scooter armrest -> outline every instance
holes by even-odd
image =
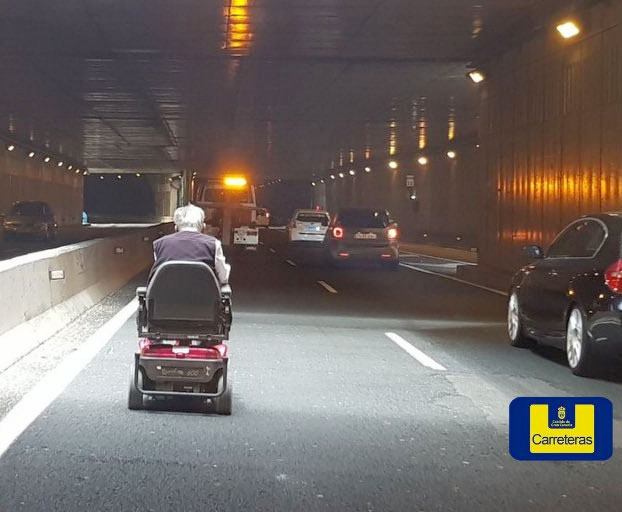
[[[229,284],[221,286],[221,294],[223,298],[226,298],[231,299],[232,295],[232,290]]]
[[[147,289],[147,287],[138,287],[136,290],[136,295],[138,298],[142,298],[146,297]]]

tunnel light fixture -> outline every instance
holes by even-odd
[[[424,166],[428,164],[429,162],[428,158],[425,156],[420,156],[417,160],[417,163],[418,161],[419,165]]]
[[[326,183],[325,182],[324,179],[321,179],[320,182],[322,184]]]
[[[45,163],[49,163],[51,159],[49,156],[46,156],[44,159],[44,161]]]
[[[333,174],[331,174],[330,177],[331,180],[335,180],[336,178],[337,177]]]
[[[122,179],[122,175],[118,174],[120,175],[117,175],[117,179],[120,180]]]
[[[11,152],[12,151],[14,151],[15,147],[15,145],[14,144],[10,144],[7,146],[7,150]]]
[[[76,169],[75,172],[75,174],[79,174],[80,173],[80,169]]]
[[[366,168],[364,169],[366,173],[370,173],[371,171],[371,167],[367,166],[368,167],[364,167]]]
[[[30,158],[33,158],[35,156],[35,152],[34,151],[30,151],[28,154],[29,159]]]
[[[397,161],[393,160],[390,160],[388,164],[389,168],[394,170],[398,169],[399,165]]]
[[[83,173],[83,176],[87,176],[89,174],[88,171],[85,170]]]
[[[342,172],[340,172],[339,175],[340,178],[344,178],[345,176],[346,175]]]
[[[454,159],[458,156],[457,155],[456,151],[452,150],[450,150],[447,152],[447,156],[448,158],[453,160]]]
[[[413,201],[417,199],[417,197],[415,193],[413,193],[410,195],[410,199],[413,200]]]
[[[72,170],[73,169],[73,165],[69,165],[68,168],[68,170]]]
[[[349,172],[350,175],[353,176],[357,173],[356,172],[354,169],[351,169]]]
[[[100,175],[100,180],[104,180],[105,179],[103,175],[101,177]]]
[[[566,21],[561,23],[557,25],[556,29],[561,35],[565,39],[570,39],[580,34],[581,31],[577,23],[571,20]]]
[[[58,167],[62,167],[64,164],[64,162],[63,161],[59,161],[57,165]]]
[[[136,175],[135,173],[136,177],[141,177],[141,173],[136,173]]]
[[[315,184],[317,183],[313,182],[310,184],[314,187],[317,185]]]
[[[473,70],[468,73],[468,77],[476,84],[478,84],[484,81],[486,77],[483,71],[479,70],[480,69],[476,69],[474,70]]]

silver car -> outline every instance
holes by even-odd
[[[47,241],[53,240],[56,236],[57,224],[53,213],[50,207],[47,203],[39,201],[21,201],[13,204],[3,222],[3,230],[6,237],[27,236],[41,238]]]

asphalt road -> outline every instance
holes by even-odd
[[[620,379],[613,373],[603,380],[574,378],[563,363],[563,354],[554,350],[519,350],[508,347],[505,335],[505,297],[418,270],[416,260],[394,272],[370,268],[334,269],[325,267],[309,252],[288,251],[273,232],[257,253],[242,253],[233,257],[234,319],[231,342],[235,413],[230,417],[208,416],[196,408],[174,402],[135,412],[126,409],[127,375],[136,340],[133,318],[125,324],[88,366],[0,458],[0,511],[63,511],[108,510],[201,511],[427,511],[620,510],[622,458],[618,448],[610,461],[598,463],[531,463],[514,461],[508,454],[508,404],[516,396],[560,395],[605,396],[614,402],[617,430],[622,406]],[[427,366],[398,346],[386,333],[396,334],[428,357]],[[430,271],[434,264],[425,259],[421,270]],[[446,273],[447,262],[438,262]]]

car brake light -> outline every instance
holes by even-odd
[[[394,240],[398,238],[398,232],[397,228],[389,228],[388,233],[388,239],[390,240]]]
[[[609,289],[616,293],[622,293],[622,259],[619,259],[607,268],[605,272],[605,282]]]
[[[334,226],[332,233],[334,238],[339,239],[343,239],[345,233],[343,228],[339,226],[335,227]]]

